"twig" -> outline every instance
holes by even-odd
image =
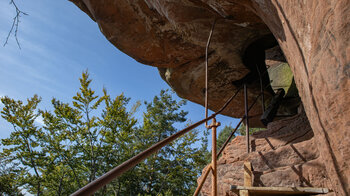
[[[16,10],[16,14],[14,18],[13,19],[12,25],[10,30],[6,38],[5,42],[3,46],[6,46],[8,43],[9,37],[10,39],[11,34],[14,34],[15,39],[18,46],[21,50],[21,47],[18,38],[17,33],[18,35],[18,29],[20,20],[18,19],[22,16],[20,15],[28,15],[28,14],[20,10],[14,1],[15,0],[10,0],[10,5],[12,4],[15,8]]]

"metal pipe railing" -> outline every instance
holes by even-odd
[[[149,148],[114,168],[97,179],[91,182],[71,195],[74,196],[91,195],[104,186],[109,183],[114,179],[130,169],[145,159],[149,156],[156,152],[166,145],[188,132],[211,119],[215,118],[219,114],[225,110],[225,109],[237,95],[243,86],[242,84],[236,91],[225,103],[217,112],[206,118],[193,124],[186,128],[153,145]],[[246,116],[243,116],[241,120],[235,129],[231,134],[219,151],[216,156],[218,158],[238,128],[241,123],[242,123]],[[248,111],[253,107],[257,100],[261,95],[260,93],[249,108]],[[204,177],[203,182],[204,183],[206,177],[209,171],[207,171]],[[200,191],[201,186],[197,187]]]
[[[262,76],[259,69],[257,65],[256,66],[259,77],[260,86],[260,90],[262,94],[261,98],[262,106],[262,111],[264,114],[265,110],[265,102],[264,93],[264,89],[262,80]],[[267,70],[266,71],[267,73]]]
[[[109,171],[102,176],[88,184],[71,195],[74,196],[82,196],[91,195],[104,186],[109,183],[114,179],[130,169],[151,155],[159,150],[166,145],[170,143],[181,136],[195,128],[209,120],[214,118],[218,113],[215,113],[210,116],[209,117],[197,122],[182,130],[157,143],[152,146],[144,151],[135,156]]]
[[[212,171],[212,167],[211,163],[208,167],[208,168],[204,174],[202,174],[203,177],[199,183],[193,195],[196,196],[198,195],[202,187],[203,186],[206,179],[210,171]]]
[[[152,146],[144,151],[135,156],[109,171],[102,176],[88,184],[71,195],[74,196],[91,195],[104,186],[109,183],[114,179],[130,169],[145,159],[152,154],[156,152],[166,145],[188,132],[211,119],[215,118],[219,114],[224,110],[238,93],[241,88],[239,88],[225,103],[218,111],[207,118],[197,122],[182,130],[157,143]],[[240,124],[241,124],[245,117],[244,115],[234,131],[226,141],[219,151],[216,157],[219,157],[223,150],[238,128]],[[248,111],[252,108],[261,94],[260,93],[249,108]],[[203,179],[204,183],[206,176],[209,174],[206,174]]]
[[[249,129],[249,122],[248,101],[248,95],[247,86],[248,85],[244,84],[244,97],[245,109],[245,113],[246,119],[245,117],[246,123],[246,141],[247,153],[251,152],[250,151],[250,146]]]
[[[209,117],[208,116],[208,52],[211,41],[212,36],[215,26],[217,19],[215,19],[212,25],[207,42],[206,46],[205,57],[205,118]],[[205,122],[205,126],[207,127],[208,126],[207,122]]]
[[[216,196],[217,194],[217,159],[216,154],[217,148],[217,144],[216,140],[217,140],[216,136],[217,131],[217,127],[220,126],[220,123],[215,121],[217,120],[214,118],[213,117],[211,125],[209,126],[212,130],[212,160],[211,165],[213,177],[212,175],[212,196]]]
[[[245,118],[245,114],[240,120],[238,124],[236,126],[234,130],[226,140],[220,149],[217,155],[217,158],[219,158],[219,157],[225,148],[226,146],[234,135],[236,131],[237,131],[239,127],[242,123],[246,117]]]
[[[244,115],[241,119],[239,123],[236,126],[234,130],[224,143],[220,149],[216,156],[216,158],[220,158],[219,157],[229,142],[230,140],[238,129],[242,122],[246,119],[246,115]],[[210,171],[213,171],[213,165],[212,162],[204,174],[203,177],[199,183],[197,187],[193,196],[198,196],[199,193],[204,184],[205,181]],[[249,112],[255,104],[259,98],[262,94],[261,92],[255,99],[248,109],[247,111]],[[237,91],[236,93],[238,93]],[[213,173],[214,175],[214,172]]]
[[[225,148],[226,146],[234,135],[235,133],[238,129],[242,122],[245,120],[246,116],[244,115],[236,126],[234,130],[227,139],[222,146],[219,151],[217,155],[218,159],[219,157]],[[260,93],[255,99],[248,109],[248,113],[250,111],[257,101],[262,94]]]
[[[152,154],[156,152],[166,145],[188,132],[209,120],[214,118],[224,110],[238,93],[241,88],[239,88],[225,103],[217,112],[206,118],[193,124],[186,128],[155,144],[149,148],[114,168],[97,179],[91,182],[79,190],[72,194],[72,196],[80,196],[91,195],[104,186],[109,183],[114,179],[130,169],[145,159]]]

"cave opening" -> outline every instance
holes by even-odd
[[[301,100],[295,84],[293,74],[285,57],[276,39],[272,34],[268,34],[250,43],[243,52],[242,59],[243,64],[249,69],[249,73],[240,79],[232,82],[235,86],[239,86],[243,84],[247,84],[249,88],[259,92],[264,87],[264,94],[268,97],[264,101],[264,108],[267,108],[262,114],[260,119],[265,126],[271,121],[295,115],[298,113],[298,109],[301,104]],[[266,120],[266,116],[269,116],[270,120]],[[267,114],[267,112],[272,112],[271,114]],[[281,91],[284,94],[281,96]]]

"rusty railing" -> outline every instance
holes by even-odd
[[[225,109],[238,93],[242,88],[238,88],[236,91],[225,103],[217,112],[206,118],[197,122],[178,132],[159,142],[150,147],[144,151],[135,156],[116,167],[111,170],[103,175],[72,194],[72,196],[84,196],[93,194],[101,188],[109,183],[116,178],[135,166],[142,161],[151,155],[159,150],[166,145],[195,128],[209,120],[213,119]],[[214,124],[215,130],[218,124]]]
[[[225,103],[218,111],[208,117],[208,52],[211,39],[216,22],[217,19],[215,19],[212,26],[208,40],[206,48],[206,52],[205,89],[205,118],[172,135],[165,139],[155,144],[144,151],[126,161],[120,165],[116,167],[72,194],[72,196],[81,196],[92,195],[101,188],[109,183],[116,178],[132,168],[145,159],[154,153],[158,151],[163,147],[178,138],[195,128],[204,123],[207,129],[212,128],[212,161],[204,175],[195,192],[194,195],[198,195],[210,171],[212,171],[213,175],[212,182],[212,195],[215,196],[217,195],[217,177],[216,164],[217,160],[226,146],[237,130],[243,121],[246,120],[247,128],[247,148],[249,153],[249,117],[248,113],[257,101],[260,96],[264,94],[262,86],[261,78],[267,71],[263,74],[259,73],[261,89],[260,93],[253,102],[249,108],[248,107],[247,87],[246,84],[239,86],[236,91]],[[245,115],[241,119],[234,130],[229,137],[225,142],[221,148],[217,154],[216,152],[216,128],[221,124],[216,121],[215,117],[219,114],[225,110],[225,109],[237,95],[244,86],[245,108]],[[209,126],[206,122],[212,119],[212,122]],[[264,102],[264,97],[262,97],[262,101]],[[264,105],[263,108],[264,111]]]
[[[246,107],[245,115],[243,115],[243,116],[239,122],[224,143],[217,154],[216,154],[216,144],[215,146],[215,150],[214,152],[214,148],[212,148],[212,156],[216,155],[216,159],[214,160],[218,159],[221,154],[229,142],[244,120],[248,120],[249,118],[248,114],[259,98],[263,93],[262,91],[255,99],[252,104],[248,107]],[[205,181],[208,176],[208,175],[211,170],[215,179],[217,178],[216,171],[216,162],[214,167],[213,160],[212,162],[208,167],[208,168],[202,176],[203,176],[197,187],[197,188],[194,193],[193,196],[197,196],[199,193],[204,184]],[[212,183],[214,186],[212,186],[212,190],[217,188],[216,185],[216,183],[214,184],[214,179]],[[246,135],[249,135],[249,127],[247,125],[248,134]],[[248,104],[247,101],[247,99],[245,99],[246,101],[245,100],[246,105]],[[247,143],[249,143],[249,137],[247,140]],[[247,144],[247,148],[249,149],[248,145],[250,144]],[[213,196],[214,195],[214,191],[212,191]],[[246,90],[245,93],[247,92]],[[248,115],[248,119],[247,117]],[[215,166],[215,170],[214,168]]]

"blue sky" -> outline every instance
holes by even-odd
[[[130,57],[124,54],[107,41],[100,31],[96,23],[91,20],[87,15],[67,0],[60,1],[34,0],[27,1],[17,0],[17,5],[29,15],[21,17],[18,35],[22,50],[18,48],[15,40],[12,36],[5,47],[0,46],[0,96],[8,96],[15,99],[23,100],[36,94],[42,97],[41,109],[51,109],[50,103],[53,97],[68,103],[79,87],[78,79],[83,71],[88,69],[93,82],[92,87],[100,93],[104,86],[113,97],[123,92],[128,97],[132,98],[131,103],[141,100],[149,101],[163,89],[169,88],[159,75],[156,68],[138,63]],[[9,0],[1,0],[0,5],[0,42],[2,46],[10,29],[15,12],[13,6],[9,5]],[[204,118],[204,107],[188,102],[184,109],[190,112],[188,116],[192,123]],[[11,127],[1,117],[0,122],[0,138],[8,137],[11,131]],[[224,125],[232,123],[234,125],[238,123],[236,119],[220,116],[216,119]],[[143,107],[136,116],[141,117]],[[178,127],[183,129],[183,124]]]

